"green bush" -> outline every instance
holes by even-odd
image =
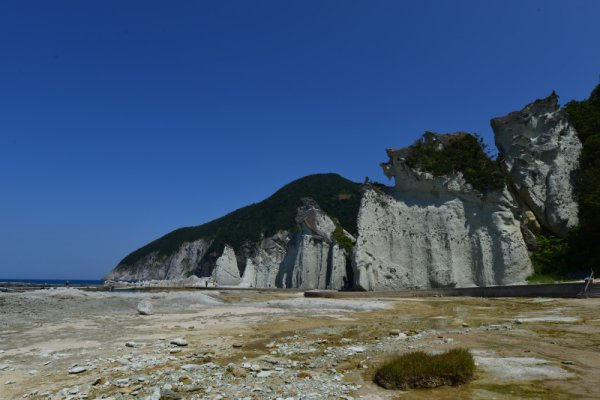
[[[566,265],[568,247],[568,243],[567,239],[550,236],[536,235],[537,249],[532,255],[531,258],[535,274],[542,276],[543,275],[552,276],[560,271],[562,266]]]
[[[431,388],[446,385],[457,385],[466,383],[473,378],[475,367],[474,359],[468,350],[459,348],[450,350],[445,353],[432,355],[419,351],[399,356],[381,366],[376,372],[374,380],[377,384],[387,389],[397,389],[406,390],[410,388]]]
[[[336,227],[332,234],[332,237],[335,242],[342,248],[349,252],[351,251],[353,246],[354,246],[354,241],[350,238],[344,234],[344,230],[343,229],[339,223],[336,223]]]
[[[467,183],[471,184],[474,188],[483,193],[504,188],[505,178],[498,164],[486,154],[486,147],[482,138],[475,135],[465,134],[451,139],[439,150],[437,141],[429,140],[419,140],[411,147],[411,151],[406,160],[407,165],[413,168],[417,168],[431,173],[435,176],[440,176],[458,171],[462,172]]]

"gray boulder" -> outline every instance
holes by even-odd
[[[137,306],[137,310],[140,315],[152,315],[154,311],[152,303],[148,300],[143,300],[139,302]]]

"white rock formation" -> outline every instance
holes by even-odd
[[[321,210],[317,204],[307,199],[298,210],[296,221],[300,226],[301,231],[295,235],[288,247],[287,255],[280,266],[276,282],[277,287],[312,289],[341,289],[348,279],[346,268],[349,254],[333,240],[333,234],[336,229],[336,225],[326,213]],[[351,235],[344,231],[342,234],[354,241]]]
[[[168,256],[163,256],[156,251],[142,258],[132,265],[119,265],[105,276],[103,280],[116,280],[126,281],[137,280],[176,280],[187,276],[193,272],[211,244],[211,241],[203,238],[192,242],[186,242],[181,245],[178,251]]]
[[[346,251],[342,249],[335,243],[326,241],[319,237],[306,234],[297,234],[286,258],[282,264],[278,278],[277,286],[282,287],[308,289],[341,289],[344,285],[344,279],[346,275]]]
[[[274,235],[262,240],[259,245],[255,256],[247,259],[240,286],[244,287],[265,288],[272,288],[276,287],[276,279],[280,266],[284,259],[287,252],[287,246],[290,240],[290,234],[286,231],[279,231]]]
[[[395,177],[396,187],[388,193],[373,189],[367,190],[363,197],[358,219],[358,237],[354,251],[355,285],[366,290],[391,290],[419,288],[507,284],[522,282],[532,273],[532,267],[520,228],[519,220],[515,214],[515,204],[508,190],[490,192],[485,196],[470,187],[464,180],[461,173],[436,178],[428,173],[409,168],[403,161],[404,151],[389,151],[391,161],[383,165],[386,175]]]
[[[216,253],[208,237],[184,244],[173,254],[166,257],[154,251],[131,265],[121,264],[104,278],[115,280],[168,280],[176,282],[193,273],[203,273],[203,279],[184,285],[205,286],[209,279],[219,285],[264,288],[340,289],[349,284],[368,290],[391,290],[419,288],[507,284],[522,282],[533,272],[527,250],[536,248],[535,233],[547,231],[563,236],[578,223],[578,206],[575,198],[573,184],[582,146],[564,111],[559,109],[556,94],[533,102],[520,111],[492,120],[503,168],[512,181],[508,188],[482,194],[467,184],[460,171],[440,177],[408,167],[404,159],[411,153],[409,149],[389,150],[390,162],[383,164],[385,175],[395,178],[395,188],[367,188],[363,196],[358,217],[358,237],[356,241],[312,201],[306,199],[297,214],[298,232],[280,231],[257,242],[245,242],[234,249],[226,244],[222,254]],[[423,140],[434,140],[439,149],[466,134],[444,135],[426,133]],[[339,242],[356,242],[351,255]]]
[[[222,255],[217,260],[211,278],[221,286],[235,286],[240,284],[241,280],[236,258],[235,251],[229,245],[225,245]]]
[[[557,94],[553,93],[547,98],[536,101],[526,106],[520,111],[511,113],[503,117],[493,119],[491,123],[495,133],[495,139],[505,171],[511,176],[517,196],[526,210],[531,209],[541,226],[552,233],[562,236],[578,224],[578,206],[574,191],[574,175],[579,166],[579,157],[582,149],[582,145],[573,126],[569,123],[566,112],[559,107]]]
[[[211,242],[203,239],[183,244],[178,252],[166,258],[162,258],[155,252],[141,259],[132,266],[117,268],[107,275],[104,279],[121,280],[140,280],[146,286],[154,286],[158,284],[168,286],[205,286],[205,279],[209,280],[208,285],[231,286],[265,288],[285,287],[289,288],[324,289],[339,289],[351,282],[347,276],[347,265],[350,266],[349,253],[336,243],[333,236],[337,224],[313,201],[305,198],[303,206],[299,208],[296,220],[300,229],[293,237],[288,231],[282,230],[252,246],[246,258],[243,275],[240,277],[237,257],[234,249],[230,245],[225,246],[223,252],[216,260],[211,276],[191,282],[181,277],[195,270],[210,247]],[[349,233],[342,230],[341,234],[354,241]]]

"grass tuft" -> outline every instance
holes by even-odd
[[[453,386],[466,383],[473,378],[475,367],[474,360],[470,352],[466,349],[457,348],[441,354],[432,355],[419,351],[399,356],[382,365],[376,372],[374,379],[375,383],[387,389],[397,389],[406,390],[412,388],[431,388],[446,385]]]

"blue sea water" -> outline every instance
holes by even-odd
[[[104,281],[100,280],[80,280],[72,279],[74,280],[60,279],[62,280],[56,279],[6,279],[0,278],[0,283],[5,282],[19,282],[35,284],[43,284],[61,286],[66,286],[67,282],[68,282],[70,286],[89,286],[102,285]]]

